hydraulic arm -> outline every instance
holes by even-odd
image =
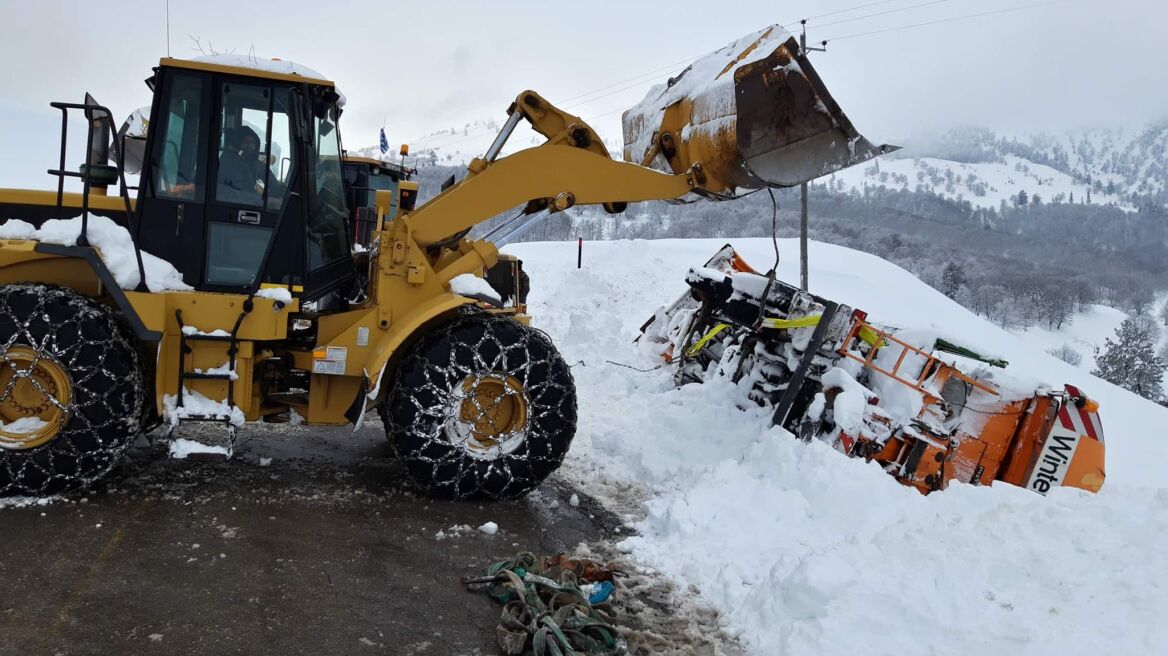
[[[624,113],[624,162],[614,161],[599,134],[583,120],[556,107],[534,91],[522,91],[508,110],[508,120],[483,157],[472,160],[466,177],[405,218],[413,241],[423,248],[447,240],[510,208],[526,204],[525,212],[561,211],[578,204],[601,204],[610,212],[621,212],[630,201],[680,200],[690,195],[716,200],[735,198],[742,189],[794,186],[896,149],[890,146],[875,146],[859,134],[838,106],[790,34],[778,26],[770,26],[703,57],[667,83],[653,87],[641,103]],[[548,140],[544,144],[500,158],[501,149],[522,119]]]

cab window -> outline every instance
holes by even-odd
[[[253,207],[265,207],[269,212],[281,209],[292,172],[294,155],[291,113],[292,96],[290,89],[244,84],[224,84],[222,97],[216,197],[220,202]]]
[[[201,102],[205,80],[200,76],[177,73],[170,79],[169,94],[163,112],[163,145],[153,177],[153,193],[156,198],[192,200],[202,200],[204,185],[204,173],[199,158],[201,136],[204,132]]]

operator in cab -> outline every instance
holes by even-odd
[[[226,140],[226,148],[220,157],[218,175],[218,198],[223,201],[258,206],[262,201],[262,192],[267,172],[266,167],[260,160],[260,139],[252,129],[246,126],[240,126],[229,133]]]

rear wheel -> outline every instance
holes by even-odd
[[[503,317],[479,315],[459,319],[422,338],[398,367],[389,395],[381,410],[391,442],[406,465],[412,479],[436,497],[510,499],[527,493],[559,467],[575,434],[576,414],[575,389],[570,370],[545,334]]]
[[[145,388],[140,354],[115,314],[103,304],[66,289],[43,285],[22,284],[0,287],[0,494],[43,496],[87,486],[111,470],[140,433],[145,401]]]

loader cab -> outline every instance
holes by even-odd
[[[139,189],[137,229],[141,249],[171,262],[183,275],[184,281],[202,291],[246,293],[258,282],[285,286],[308,302],[351,285],[353,278],[339,132],[339,96],[332,82],[298,75],[202,61],[163,59],[148,82],[155,92]]]
[[[415,171],[398,164],[365,157],[347,155],[343,156],[343,164],[346,198],[349,209],[349,231],[355,244],[366,245],[370,242],[377,223],[376,192],[382,190],[390,191],[391,205],[386,220],[391,221],[403,211],[412,211],[416,203],[418,184],[410,179]]]

